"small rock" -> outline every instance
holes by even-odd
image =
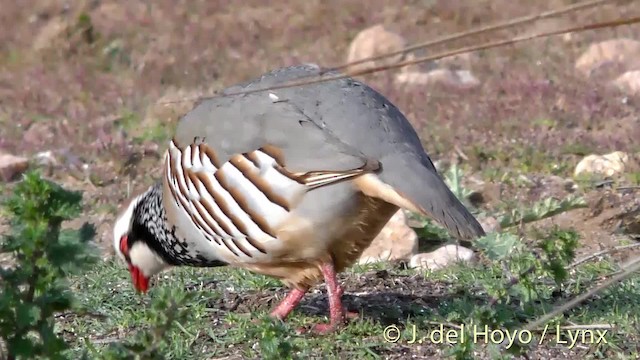
[[[574,176],[584,173],[599,174],[611,177],[610,176],[624,172],[626,163],[628,162],[629,158],[628,154],[620,151],[616,151],[609,154],[599,155],[591,154],[582,159],[578,164],[574,172]]]
[[[575,192],[578,188],[578,186],[573,179],[561,177],[556,175],[551,175],[546,177],[545,182],[545,187],[549,188],[554,187],[560,188],[567,192]],[[555,196],[550,194],[547,196]],[[546,195],[542,197],[547,197]]]
[[[47,167],[54,167],[59,165],[58,161],[51,150],[47,150],[49,151],[45,151],[37,153],[34,157],[36,164]]]
[[[613,81],[613,85],[629,95],[640,95],[640,70],[635,70],[631,71],[628,71],[623,74]]]
[[[440,247],[432,252],[416,254],[411,259],[409,265],[412,268],[418,268],[434,270],[442,269],[457,261],[468,262],[474,262],[475,256],[472,250],[456,245],[450,244]]]
[[[540,189],[539,198],[556,197],[554,198],[564,197],[566,192],[573,193],[579,188],[573,178],[566,178],[555,175],[544,175],[546,176],[541,176],[535,180],[536,185],[530,189],[530,194],[533,194],[536,190]]]
[[[6,182],[14,180],[18,176],[27,170],[29,163],[27,158],[13,155],[11,154],[0,152],[0,180]]]
[[[417,252],[418,246],[418,237],[414,230],[407,225],[406,221],[406,216],[403,210],[398,210],[390,219],[389,221],[360,257],[358,263],[361,264],[404,259],[408,259]]]
[[[460,89],[468,89],[476,87],[480,85],[480,81],[468,70],[452,70],[440,68],[441,69],[435,69],[428,72],[406,71],[400,73],[396,75],[396,81],[403,84],[412,85],[429,85],[438,83],[447,86]]]
[[[32,159],[35,164],[45,169],[47,176],[52,176],[54,169],[58,168],[60,164],[53,152],[53,151],[50,150],[37,153]]]
[[[402,36],[387,29],[384,25],[378,24],[363,30],[357,34],[350,44],[347,61],[351,62],[388,53],[402,50],[406,45],[406,41]],[[349,67],[347,71],[358,71],[368,68],[399,63],[403,58],[403,54],[399,54],[394,56],[388,57],[378,60],[366,62]]]
[[[575,68],[587,76],[591,75],[594,71],[603,66],[609,64],[613,64],[621,66],[627,70],[640,69],[640,41],[624,38],[619,39],[611,39],[591,45],[576,61]]]
[[[501,229],[500,223],[498,221],[495,217],[487,217],[479,220],[479,222],[483,229],[487,234],[495,232],[499,232]]]

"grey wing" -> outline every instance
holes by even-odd
[[[425,151],[417,134],[400,110],[382,95],[367,85],[350,78],[337,80],[303,86],[273,90],[274,95],[281,98],[290,98],[292,103],[314,119],[317,125],[326,129],[347,144],[356,148],[367,156],[379,160],[382,170],[377,175],[382,182],[389,185],[403,197],[409,200],[421,212],[430,215],[443,224],[460,238],[471,238],[480,236],[484,233],[478,222],[448,188],[437,172],[431,160]],[[237,86],[233,91],[261,88],[318,74],[320,68],[309,65],[300,65],[272,71],[264,75],[260,79]],[[338,75],[336,71],[328,75]]]
[[[292,106],[301,111],[319,126],[328,131],[335,137],[369,157],[380,159],[390,154],[403,153],[410,153],[419,158],[427,166],[434,168],[427,154],[425,153],[418,135],[399,109],[381,94],[367,85],[352,78],[343,79],[279,89],[257,93],[264,97],[271,93],[280,99],[285,100]],[[273,70],[253,80],[225,89],[223,93],[232,93],[269,87],[292,81],[298,81],[303,77],[318,75],[321,69],[313,64],[304,64]],[[329,76],[340,75],[335,70],[325,73]]]
[[[268,146],[276,152],[288,170],[294,173],[301,173],[313,171],[345,171],[362,167],[366,165],[370,168],[375,168],[377,163],[376,159],[369,158],[353,147],[345,143],[311,118],[295,104],[285,99],[277,99],[269,92],[207,99],[197,105],[179,121],[174,140],[182,146],[190,145],[196,138],[202,139],[216,154],[220,163],[224,163],[235,154],[241,154]]]

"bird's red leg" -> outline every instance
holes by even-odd
[[[313,331],[320,334],[325,334],[335,330],[337,327],[345,321],[345,310],[341,301],[342,290],[340,285],[338,284],[337,277],[333,263],[329,262],[320,266],[326,283],[329,306],[330,320],[328,324],[317,324],[313,327]]]
[[[338,325],[344,322],[346,318],[354,318],[360,315],[357,313],[348,311],[342,306],[341,298],[343,294],[343,290],[337,280],[337,275],[334,268],[333,263],[326,263],[321,266],[321,270],[323,274],[327,288],[329,303],[330,320],[329,324],[316,324],[313,329],[317,333],[324,334],[335,330]],[[269,316],[282,320],[286,318],[300,302],[308,290],[304,289],[293,288],[286,296],[271,312]],[[299,332],[304,332],[304,329],[300,329]]]
[[[359,317],[361,315],[357,312],[355,312],[347,310],[347,308],[343,306],[344,311],[346,319],[355,319]],[[341,285],[339,283],[338,286],[338,295],[341,299],[344,292],[344,291]]]
[[[291,312],[299,303],[303,297],[307,290],[303,290],[295,288],[293,288],[287,295],[273,310],[270,314],[271,316],[281,320],[287,317]]]

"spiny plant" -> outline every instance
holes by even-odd
[[[68,347],[62,337],[55,332],[54,313],[72,308],[73,297],[68,285],[67,277],[88,267],[96,258],[87,243],[93,236],[95,232],[91,225],[85,224],[77,230],[62,229],[62,222],[78,217],[81,211],[81,193],[68,191],[49,181],[43,180],[35,171],[27,174],[21,182],[16,185],[13,193],[4,203],[10,224],[9,234],[5,235],[0,246],[0,252],[8,254],[13,264],[0,269],[0,337],[4,340],[8,359],[24,358],[29,359],[45,356],[55,359],[63,358],[62,354]]]
[[[579,236],[575,231],[556,227],[536,240],[533,247],[517,235],[507,232],[489,234],[477,240],[475,244],[483,261],[479,264],[467,269],[467,275],[472,279],[477,292],[485,293],[489,300],[464,311],[458,310],[446,315],[448,321],[475,325],[482,328],[486,325],[490,331],[497,329],[512,329],[546,311],[546,304],[551,304],[556,297],[565,292],[565,284],[569,281],[567,269],[574,258]],[[452,348],[450,354],[457,359],[470,359],[477,344],[471,341],[456,343]],[[493,353],[493,357],[522,352],[524,344],[513,343],[507,348],[500,349],[501,345],[489,343],[489,351]],[[461,284],[468,287],[468,282],[463,280]],[[470,333],[465,339],[474,339]]]
[[[519,325],[524,321],[535,317],[542,309],[540,303],[551,302],[552,298],[563,291],[568,278],[567,269],[573,260],[578,243],[578,234],[570,229],[562,229],[555,227],[547,233],[532,239],[525,239],[509,231],[492,232],[470,244],[484,261],[464,271],[470,278],[465,281],[466,277],[461,278],[454,268],[448,272],[454,277],[458,278],[457,282],[467,288],[470,280],[476,290],[485,293],[489,299],[487,303],[468,308],[462,306],[445,314],[445,318],[449,321],[463,323],[473,323],[479,326],[488,325],[490,329],[511,328]],[[525,209],[513,209],[495,215],[502,229],[537,221],[574,209],[586,206],[584,199],[578,196],[570,196],[565,199],[559,200],[548,198],[535,203]],[[454,165],[442,174],[445,181],[459,199],[467,204],[467,198],[472,192],[462,185],[463,173],[460,168]],[[446,232],[427,218],[417,217],[421,227],[416,229],[420,237],[444,242],[447,237]],[[458,359],[471,359],[475,344],[468,341],[458,343],[451,348],[450,355]],[[523,350],[516,345],[507,350],[512,353]],[[506,354],[496,349],[490,350],[497,356]]]
[[[125,359],[130,360],[157,360],[164,359],[171,341],[172,333],[176,328],[175,324],[191,320],[190,309],[185,305],[195,298],[197,293],[187,293],[182,290],[164,288],[154,294],[154,298],[145,313],[145,321],[148,325],[146,330],[132,334],[131,338],[111,343],[107,347],[99,349],[88,340],[84,340],[85,349],[82,355],[83,359],[92,359],[115,360]]]
[[[463,186],[462,181],[464,174],[457,164],[454,164],[448,168],[446,172],[443,173],[443,177],[445,182],[460,201],[467,203],[467,198],[474,192],[470,190]]]
[[[69,350],[69,345],[56,329],[55,314],[66,311],[75,311],[79,309],[69,283],[69,278],[82,273],[98,260],[97,252],[88,244],[95,234],[93,226],[85,222],[79,229],[62,229],[63,222],[79,217],[82,210],[82,193],[67,190],[52,182],[44,179],[36,172],[29,172],[15,187],[12,194],[4,202],[4,211],[9,220],[10,229],[0,243],[0,253],[9,257],[9,263],[0,267],[0,359],[35,359],[40,358],[59,359],[76,358]],[[87,340],[83,357],[111,359],[162,359],[162,348],[166,340],[164,335],[169,332],[175,321],[184,321],[188,316],[185,306],[191,296],[180,292],[167,290],[156,295],[146,313],[151,328],[138,332],[130,341],[113,344],[102,351],[96,351],[94,346]]]
[[[559,200],[549,197],[535,203],[529,208],[525,209],[514,209],[500,217],[499,221],[502,228],[505,228],[521,224],[533,222],[557,215],[575,209],[587,207],[586,201],[582,196],[570,195],[564,199]]]

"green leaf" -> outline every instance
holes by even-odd
[[[33,359],[37,349],[35,345],[30,339],[26,337],[12,339],[8,344],[9,355],[11,353],[16,358]]]
[[[89,248],[86,243],[95,233],[90,227],[85,226],[71,233],[59,230],[63,221],[72,219],[80,215],[82,195],[78,192],[69,191],[54,183],[44,179],[34,170],[24,176],[23,180],[16,184],[10,197],[3,199],[4,212],[8,217],[11,225],[8,235],[3,237],[0,251],[11,253],[15,261],[14,265],[0,270],[0,333],[4,338],[9,356],[13,358],[35,359],[45,357],[51,359],[64,359],[63,351],[68,348],[66,342],[54,328],[53,313],[70,309],[73,299],[66,277],[65,267],[71,266],[78,268],[89,262]],[[36,341],[36,333],[40,338]]]
[[[33,304],[29,303],[19,304],[16,309],[16,320],[18,327],[23,328],[31,327],[36,324],[39,319],[40,321],[41,310]]]
[[[477,240],[476,244],[484,253],[489,259],[497,261],[504,259],[510,255],[516,246],[520,242],[519,238],[512,234],[508,233],[491,233]]]
[[[466,204],[468,197],[472,194],[471,190],[465,188],[462,183],[463,174],[458,165],[454,163],[451,167],[448,168],[446,172],[444,172],[443,177],[445,182],[458,199],[462,202]]]
[[[546,198],[524,209],[514,209],[509,213],[503,215],[500,219],[500,224],[502,228],[505,228],[523,223],[528,223],[537,221],[563,213],[575,209],[587,207],[586,201],[583,197],[575,195],[571,195],[560,201],[553,198]]]

